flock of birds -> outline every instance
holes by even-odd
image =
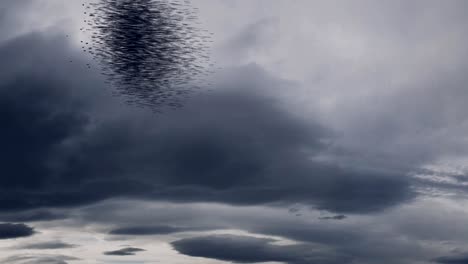
[[[99,65],[108,82],[112,84],[117,94],[124,97],[126,103],[150,108],[158,112],[161,107],[179,108],[189,94],[199,89],[211,85],[205,81],[209,75],[213,73],[213,64],[210,57],[210,50],[212,34],[201,28],[197,15],[198,10],[190,5],[190,0],[99,0],[91,3],[83,3],[84,26],[79,29],[88,36],[87,40],[81,40],[82,51],[90,54]],[[91,69],[91,64],[87,63],[86,67]]]

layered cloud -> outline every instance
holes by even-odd
[[[22,249],[39,250],[58,249],[63,249],[72,248],[76,247],[76,245],[70,244],[60,241],[49,241],[45,242],[42,242],[25,244],[20,246],[19,248]]]
[[[23,254],[25,255],[21,255],[13,256],[2,259],[2,263],[11,264],[66,264],[71,263],[68,261],[73,261],[78,259],[76,258],[67,256],[55,255],[35,255]]]
[[[105,255],[122,256],[132,256],[136,254],[138,252],[145,251],[144,249],[131,247],[126,247],[128,248],[118,249],[120,250],[110,251],[104,252]]]
[[[237,263],[281,262],[290,264],[317,263],[331,264],[336,263],[350,263],[349,257],[337,255],[315,245],[298,244],[298,245],[273,245],[274,240],[243,236],[207,236],[205,237],[195,237],[176,241],[172,243],[175,249],[184,254],[196,257],[212,258]]]
[[[448,264],[460,264],[467,263],[468,261],[468,256],[465,254],[461,254],[463,255],[459,255],[447,256],[439,257],[435,259],[434,260],[435,263]]]

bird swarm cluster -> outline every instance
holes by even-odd
[[[212,72],[211,68],[213,64],[210,58],[211,32],[201,29],[197,14],[197,8],[193,8],[188,0],[100,0],[92,3],[83,3],[85,27],[79,29],[89,34],[89,41],[81,41],[83,51],[89,53],[98,63],[107,79],[116,89],[117,94],[124,96],[126,102],[140,106],[148,106],[154,109],[164,106],[176,108],[180,107],[185,98],[191,93],[207,85],[206,78]]]

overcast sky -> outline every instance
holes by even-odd
[[[183,107],[156,113],[148,108],[125,104],[123,96],[113,96],[118,88],[107,82],[99,64],[81,50],[82,42],[92,41],[91,35],[83,31],[83,1],[57,0],[0,0],[0,262],[7,264],[153,264],[283,263],[288,264],[468,264],[468,106],[468,8],[466,0],[362,0],[346,1],[322,0],[194,0],[185,2],[200,16],[195,26],[212,33],[208,47],[213,63],[205,66],[212,73],[206,76],[206,85],[185,100]]]

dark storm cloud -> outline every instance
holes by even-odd
[[[78,246],[76,245],[70,244],[59,241],[48,241],[50,242],[45,242],[33,243],[22,245],[16,248],[23,249],[36,249],[40,250],[55,249],[63,249],[74,248]]]
[[[132,256],[139,252],[145,251],[144,249],[132,247],[126,247],[128,248],[118,249],[120,250],[110,251],[104,252],[104,255],[123,256]]]
[[[67,261],[79,260],[78,259],[78,258],[68,256],[56,255],[39,255],[26,254],[22,255],[17,255],[9,257],[6,258],[1,260],[1,263],[10,264],[66,264],[71,263]]]
[[[67,48],[67,43],[59,36],[51,36],[31,34],[6,43],[1,47],[0,54],[3,59],[0,65],[0,102],[2,130],[0,134],[0,141],[5,150],[0,155],[4,165],[1,169],[2,179],[0,179],[0,208],[4,210],[39,208],[47,205],[56,206],[76,205],[108,197],[112,193],[124,193],[133,186],[125,183],[110,189],[108,193],[99,191],[95,188],[102,188],[102,183],[86,183],[81,176],[75,180],[61,173],[64,163],[59,159],[65,154],[67,146],[76,138],[83,135],[86,126],[90,125],[88,112],[83,107],[84,100],[77,99],[87,97],[88,84],[94,88],[103,88],[90,73],[86,73],[81,67],[83,63],[78,57],[75,64],[68,63],[69,58],[75,58],[76,54]],[[100,94],[96,90],[93,96]],[[40,218],[48,217],[35,215]]]
[[[15,238],[28,237],[34,235],[35,233],[34,229],[24,224],[1,223],[0,223],[0,239],[11,239]]]
[[[40,210],[25,211],[21,212],[7,213],[0,214],[0,219],[1,221],[10,222],[28,222],[47,221],[51,221],[56,220],[63,219],[67,217],[67,214],[60,212],[56,212],[43,209],[38,209]]]
[[[112,197],[129,196],[184,202],[207,201],[246,205],[271,203],[276,204],[304,203],[322,209],[340,212],[373,212],[402,202],[412,197],[408,181],[403,172],[337,166],[336,164],[313,161],[312,158],[328,148],[326,142],[332,139],[327,129],[309,120],[305,121],[288,113],[275,100],[262,95],[262,89],[288,89],[289,82],[270,76],[255,64],[231,70],[233,76],[227,76],[220,91],[193,99],[185,108],[162,115],[151,115],[134,112],[120,118],[92,118],[94,98],[87,94],[91,87],[101,88],[100,84],[94,81],[91,73],[80,70],[80,58],[70,66],[65,66],[74,53],[66,49],[66,43],[55,37],[29,35],[5,44],[0,49],[0,54],[3,59],[0,63],[0,106],[2,130],[0,134],[0,141],[5,150],[0,157],[6,164],[2,169],[0,208],[4,210],[32,209],[43,207],[72,206],[89,203]],[[104,102],[97,101],[105,109]]]
[[[5,189],[14,188],[36,188],[43,184],[43,180],[47,173],[47,158],[53,151],[55,146],[81,128],[84,121],[77,112],[68,112],[59,110],[65,102],[61,101],[62,97],[59,91],[54,91],[44,87],[40,87],[42,81],[31,76],[28,78],[15,80],[2,85],[0,104],[2,114],[0,120],[2,125],[1,140],[5,150],[0,155],[3,162],[2,171],[3,176],[0,180],[0,186]],[[28,89],[34,84],[34,88]]]
[[[76,179],[85,175],[98,178],[103,174],[107,175],[103,186],[118,182],[119,176],[132,175],[131,181],[142,188],[139,194],[159,199],[184,202],[199,201],[225,202],[235,204],[286,203],[300,202],[314,204],[319,208],[337,211],[374,211],[408,199],[410,195],[408,184],[401,175],[380,171],[353,170],[310,161],[309,157],[324,148],[321,138],[325,137],[323,128],[316,125],[308,125],[275,107],[273,102],[249,93],[229,92],[210,95],[209,99],[194,101],[182,111],[169,114],[159,118],[159,124],[154,127],[139,126],[129,129],[126,124],[115,124],[98,132],[80,147],[83,155],[78,155],[79,159],[72,157],[70,174]],[[112,133],[112,142],[107,138]]]
[[[276,240],[243,236],[221,235],[217,236],[210,236],[189,238],[176,241],[172,243],[174,249],[183,254],[195,257],[203,257],[238,263],[282,262],[292,264],[321,263],[325,264],[344,263],[350,263],[351,259],[346,256],[340,255],[317,246],[305,244],[287,245],[285,246],[272,244]]]
[[[436,258],[433,260],[435,263],[446,264],[467,264],[468,262],[468,254],[461,254],[463,255],[444,256]]]
[[[4,59],[0,65],[1,71],[0,78],[0,121],[2,128],[0,135],[0,141],[4,150],[0,155],[2,162],[0,186],[2,191],[0,195],[0,208],[5,209],[30,208],[41,207],[29,196],[37,191],[45,190],[56,175],[52,173],[53,164],[52,157],[59,146],[66,140],[80,133],[87,121],[76,102],[67,94],[71,91],[63,88],[65,84],[61,78],[57,78],[46,72],[52,68],[64,68],[60,64],[60,59],[47,57],[52,51],[41,53],[45,50],[35,50],[30,46],[34,43],[40,47],[46,45],[54,45],[58,39],[49,39],[36,35],[30,35],[7,43],[0,48],[0,56]],[[56,47],[57,56],[62,55],[62,63],[64,63],[63,47]],[[8,65],[17,65],[12,68]],[[44,59],[49,62],[44,64]],[[24,199],[18,199],[21,195]]]

